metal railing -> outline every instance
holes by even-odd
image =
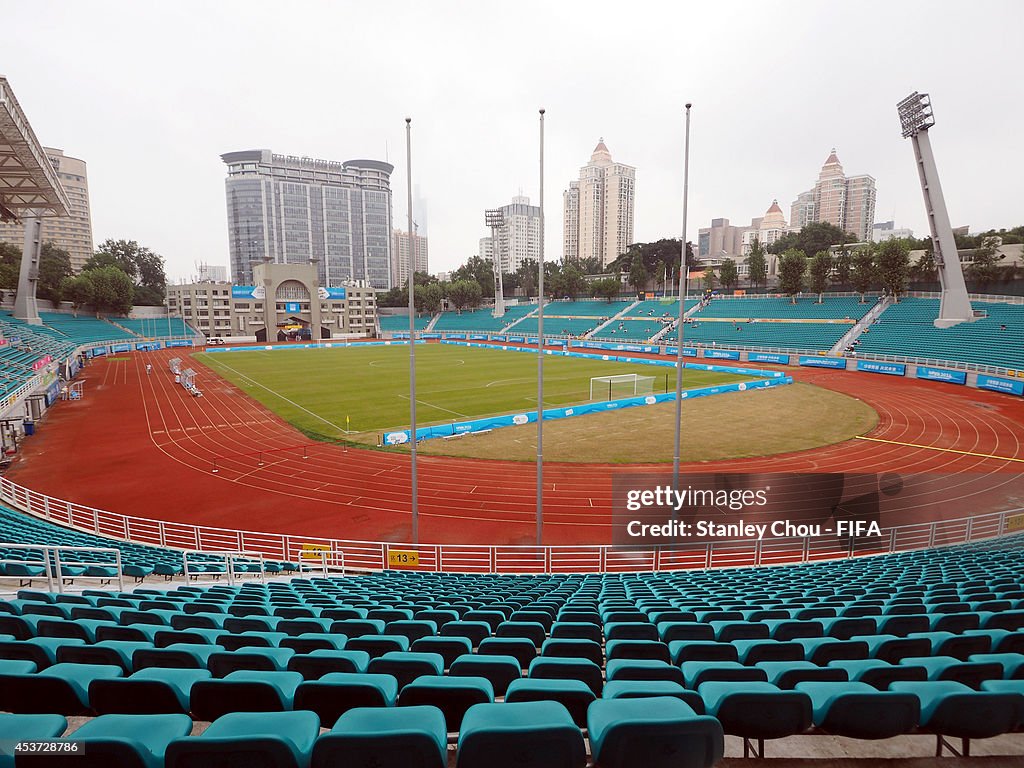
[[[845,538],[786,537],[762,541],[745,540],[651,546],[591,544],[556,546],[413,544],[349,540],[211,527],[122,515],[50,497],[0,477],[0,502],[51,522],[109,538],[180,550],[206,553],[210,555],[252,558],[258,553],[266,560],[302,562],[302,551],[315,551],[322,567],[358,571],[377,571],[389,569],[389,550],[416,550],[420,562],[416,570],[476,573],[578,573],[660,571],[792,564],[841,559],[963,543],[1000,536],[1008,532],[1008,517],[1024,510],[1015,509],[953,519],[882,528],[882,536]]]
[[[239,577],[246,579],[256,578],[262,581],[266,580],[266,566],[263,553],[258,551],[191,550],[186,550],[182,553],[184,579],[225,575],[229,585],[233,585]],[[247,567],[254,561],[259,566],[255,572]]]
[[[16,565],[41,567],[45,570],[42,575],[0,573],[0,579],[18,579],[20,583],[45,578],[47,585],[47,591],[61,593],[65,582],[76,579],[99,579],[104,582],[117,581],[119,590],[124,591],[124,579],[121,550],[115,547],[98,547],[63,545],[43,545],[13,542],[0,542],[0,549],[18,549],[41,553],[41,560],[26,560],[10,558],[0,559],[0,566]],[[117,575],[107,576],[74,575],[65,573],[64,569],[79,567],[113,567]],[[113,563],[104,563],[91,560],[76,560],[72,553],[97,553],[113,555]]]

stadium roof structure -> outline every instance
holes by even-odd
[[[6,78],[0,75],[0,220],[17,220],[24,216],[68,215],[70,206],[68,197],[19,104]]]

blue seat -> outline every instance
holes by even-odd
[[[907,657],[901,660],[901,665],[916,666],[922,667],[927,671],[928,680],[949,680],[961,683],[977,691],[985,680],[1003,678],[1003,667],[1000,663],[988,662],[964,662],[951,656],[927,656],[925,657]]]
[[[876,659],[866,659],[862,660],[843,660],[830,662],[828,667],[843,669],[851,681],[864,682],[880,690],[887,690],[892,683],[899,681],[911,682],[927,680],[927,672],[923,667],[907,665],[896,665]]]
[[[208,660],[208,667],[215,677],[223,677],[234,671],[244,670],[265,671],[283,671],[287,669],[289,661],[295,654],[291,649],[281,648],[270,648],[250,647],[242,650],[228,652],[219,652],[211,654]]]
[[[920,717],[920,704],[916,696],[911,694],[879,690],[864,682],[798,682],[795,689],[806,694],[811,698],[814,725],[832,734],[860,739],[883,739],[913,732],[917,727]]]
[[[447,736],[443,714],[436,707],[416,706],[399,709],[353,709],[341,715],[330,731],[317,739],[313,750],[311,768],[331,768],[335,766],[371,765],[377,768],[406,768],[411,765],[420,768],[447,768]]]
[[[68,728],[67,719],[60,715],[38,714],[8,714],[0,713],[0,743],[10,744],[20,741],[34,741],[57,738]],[[0,752],[0,768],[15,768],[15,756]]]
[[[844,682],[848,680],[846,671],[838,667],[820,667],[808,661],[766,661],[755,664],[759,668],[764,670],[767,676],[767,681],[783,689],[792,689],[800,682]]]
[[[604,682],[601,667],[586,659],[570,659],[537,657],[530,665],[527,676],[532,679],[569,679],[580,680],[589,686],[596,696],[600,696]]]
[[[32,638],[25,640],[14,640],[0,641],[0,660],[14,660],[31,661],[39,669],[44,669],[56,663],[57,654],[62,647],[74,645],[84,645],[84,641],[80,639],[58,638]]]
[[[289,636],[280,642],[280,647],[292,649],[297,654],[306,654],[318,650],[344,650],[348,639],[345,635],[322,632],[309,632],[293,636]]]
[[[579,680],[550,680],[525,678],[512,681],[507,690],[504,699],[506,703],[514,703],[534,701],[555,701],[563,705],[570,714],[575,724],[581,728],[586,726],[588,706],[597,699],[589,686]]]
[[[725,733],[742,737],[744,741],[744,758],[752,752],[758,757],[764,757],[764,741],[804,733],[812,724],[812,709],[810,696],[797,690],[783,690],[767,682],[726,682],[712,681],[700,684],[698,691],[703,699],[707,713],[717,718],[721,723]],[[752,741],[758,742],[755,749]]]
[[[657,660],[666,662],[670,660],[669,646],[659,640],[635,639],[614,639],[607,641],[605,650],[607,659],[616,659]]]
[[[299,685],[295,693],[294,708],[298,710],[309,710],[317,713],[322,723],[333,724],[341,715],[350,710],[362,707],[391,707],[395,705],[399,688],[394,676],[383,674],[332,672],[314,680],[306,680]]]
[[[518,660],[511,656],[467,654],[459,657],[451,664],[448,674],[452,677],[483,677],[491,682],[496,696],[503,696],[510,683],[522,676],[522,669]]]
[[[1016,653],[1007,653],[993,654],[985,653],[971,655],[967,661],[978,663],[996,664],[1000,666],[1002,670],[1000,677],[1006,680],[1024,680],[1024,654]]]
[[[785,661],[795,662],[804,660],[804,649],[800,644],[790,641],[786,642],[769,639],[762,640],[736,640],[731,644],[736,648],[740,663],[750,667],[760,662]]]
[[[437,653],[444,658],[446,669],[458,657],[471,652],[473,647],[469,639],[461,637],[442,637],[436,636],[420,638],[412,642],[410,651],[417,652]]]
[[[663,680],[675,682],[682,686],[685,682],[680,668],[672,665],[665,661],[640,659],[612,659],[606,663],[606,677],[608,681],[619,680]]]
[[[697,691],[703,683],[711,681],[750,682],[767,682],[767,676],[764,670],[753,667],[747,667],[737,662],[697,661],[688,661],[680,664],[686,687]]]
[[[459,732],[466,711],[478,704],[493,702],[494,696],[493,686],[487,679],[480,677],[461,677],[421,676],[404,687],[398,697],[398,706],[403,707],[434,706],[441,710],[445,720],[447,732]]]
[[[370,661],[367,671],[372,674],[387,674],[393,676],[397,683],[399,690],[418,677],[424,675],[441,675],[444,671],[444,659],[439,654],[392,651]]]
[[[185,714],[106,714],[82,724],[67,740],[79,746],[80,753],[45,753],[17,757],[17,766],[51,766],[76,765],[82,768],[105,768],[112,765],[121,768],[163,768],[166,749],[173,740],[186,736],[192,731],[192,720]]]
[[[457,768],[521,768],[524,764],[541,768],[585,768],[586,754],[582,734],[563,705],[551,701],[495,704],[478,704],[470,708],[463,720],[458,739]]]
[[[298,672],[307,680],[314,680],[330,673],[366,673],[370,660],[369,654],[364,651],[332,650],[319,649],[305,654],[296,654],[289,659],[287,670]]]
[[[152,643],[133,641],[103,641],[88,645],[73,645],[61,647],[56,654],[58,663],[102,664],[120,666],[126,674],[133,670],[133,656],[136,651],[153,649]]]
[[[212,656],[223,651],[221,647],[216,645],[185,643],[177,643],[161,648],[140,649],[133,654],[134,669],[137,670],[155,667],[181,669],[206,669]]]
[[[892,691],[911,694],[917,697],[921,707],[920,728],[937,735],[937,757],[941,754],[946,744],[944,737],[949,736],[962,739],[961,754],[969,757],[970,739],[991,737],[1016,730],[1022,720],[1022,711],[1019,694],[972,690],[961,683],[950,681],[928,681],[924,682],[895,682],[889,687]]]
[[[540,656],[544,657],[565,658],[580,658],[587,659],[599,665],[603,662],[603,652],[600,644],[591,640],[580,639],[549,638],[542,643]]]
[[[729,643],[722,643],[711,640],[673,640],[668,642],[668,649],[671,662],[676,665],[690,661],[727,661],[734,662],[738,661],[738,653],[735,646]]]
[[[603,768],[628,768],[639,765],[649,768],[709,768],[722,759],[724,751],[724,736],[721,724],[714,718],[696,714],[688,705],[673,697],[603,699],[590,705],[587,718],[591,747],[595,763]]]
[[[602,629],[600,625],[585,621],[564,621],[560,619],[553,624],[551,630],[551,637],[559,639],[582,639],[600,643],[603,639]],[[538,625],[542,631],[544,625]],[[543,643],[543,634],[540,639]]]
[[[703,700],[697,692],[686,688],[680,683],[662,680],[626,680],[618,679],[609,681],[605,684],[602,698],[608,699],[623,698],[638,698],[670,696],[679,699],[688,705],[698,714],[704,714],[704,707]]]
[[[231,672],[222,678],[214,678],[196,681],[191,688],[191,709],[194,716],[199,720],[213,721],[225,714],[232,712],[274,712],[291,710],[296,690],[304,680],[299,673],[286,671],[239,670]]]
[[[88,687],[93,680],[105,678],[121,677],[123,673],[121,667],[112,665],[58,663],[36,673],[0,675],[0,709],[15,713],[28,713],[78,715],[89,711]]]
[[[314,743],[319,733],[319,720],[313,712],[296,711],[271,713],[252,713],[244,712],[227,714],[217,720],[200,736],[178,739],[170,744],[166,753],[165,768],[196,768],[200,766],[233,765],[258,765],[262,768],[308,768]]]
[[[89,686],[89,703],[98,714],[187,714],[191,711],[190,701],[192,686],[198,681],[211,679],[212,675],[207,669],[184,669],[148,668],[137,671],[125,678],[103,678],[92,681]]]
[[[844,640],[831,637],[821,638],[797,638],[792,641],[804,648],[804,659],[819,666],[825,666],[834,661],[867,659],[869,654],[868,644],[862,641]]]
[[[491,655],[510,656],[517,659],[522,669],[526,669],[537,655],[537,649],[533,642],[526,638],[504,637],[490,637],[482,640],[477,650],[478,655]]]

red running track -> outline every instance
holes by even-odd
[[[96,360],[84,369],[85,400],[62,403],[51,411],[7,475],[11,480],[46,494],[122,514],[246,530],[365,540],[408,541],[411,530],[409,456],[309,442],[303,435],[229,383],[203,367],[200,381],[206,396],[194,399],[175,383],[166,362],[181,349]],[[685,470],[763,473],[788,472],[923,472],[940,474],[941,497],[910,494],[881,522],[892,525],[1006,509],[1024,505],[1020,491],[1024,434],[1024,399],[955,386],[879,375],[789,368],[794,378],[858,397],[877,410],[881,421],[869,437],[892,442],[853,440],[822,449],[763,458],[688,465]],[[426,543],[534,544],[536,479],[533,464],[420,456],[419,461],[420,540]],[[599,544],[611,542],[611,475],[623,465],[545,464],[545,544]],[[630,465],[629,471],[665,471],[666,465]],[[146,375],[145,363],[153,363],[153,375]]]

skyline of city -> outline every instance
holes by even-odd
[[[807,186],[809,168],[821,167],[821,150],[835,145],[850,168],[869,171],[877,181],[876,217],[922,234],[928,228],[910,146],[900,137],[894,104],[912,90],[931,92],[937,121],[932,138],[951,217],[975,231],[1018,224],[1012,180],[1021,169],[1019,153],[1009,153],[1020,104],[1004,97],[1002,81],[990,75],[1013,66],[1011,31],[1024,20],[1021,4],[992,0],[964,9],[951,3],[930,4],[925,14],[912,3],[887,6],[884,26],[848,7],[795,1],[786,19],[787,45],[778,44],[778,15],[760,4],[746,2],[738,14],[718,8],[633,9],[606,23],[611,6],[581,15],[574,3],[555,8],[538,4],[495,27],[495,13],[484,7],[456,13],[404,3],[347,12],[301,4],[274,18],[280,33],[270,60],[245,55],[270,4],[219,3],[198,32],[187,8],[142,8],[116,0],[82,4],[43,0],[54,12],[46,17],[47,46],[38,46],[38,17],[22,4],[11,4],[4,21],[12,34],[2,65],[43,143],[88,160],[94,240],[132,238],[166,257],[170,279],[189,274],[195,261],[226,265],[229,249],[218,155],[237,146],[276,146],[314,157],[369,157],[395,164],[393,220],[405,221],[405,115],[413,118],[413,184],[418,188],[415,218],[425,232],[424,204],[429,207],[432,270],[450,270],[478,251],[480,208],[521,191],[537,201],[537,109],[547,108],[545,258],[561,256],[560,194],[598,135],[643,176],[633,241],[677,237],[681,231],[683,102],[694,102],[689,239],[696,241],[696,229],[725,211],[746,222],[776,197],[784,207]],[[566,43],[569,30],[608,51],[622,39],[642,40],[653,29],[681,23],[695,30],[710,29],[742,17],[725,49],[700,33],[679,51],[640,45],[619,64],[580,75],[578,49]],[[806,68],[806,51],[826,30],[836,51],[870,38],[887,56],[848,68],[829,65]],[[354,41],[329,56],[331,30],[342,22],[381,30],[388,49],[404,55],[379,55],[380,38]],[[922,57],[900,31],[910,26],[958,45],[959,57]],[[765,79],[792,79],[800,71],[800,87],[787,90],[786,98],[741,99],[764,88]],[[499,62],[519,49],[523,39],[532,39],[539,54],[509,70]],[[170,40],[194,38],[190,60],[176,63]],[[999,104],[998,119],[979,120],[972,103]],[[993,30],[984,43],[963,34],[967,21]],[[332,82],[344,83],[338,100],[325,97]]]

